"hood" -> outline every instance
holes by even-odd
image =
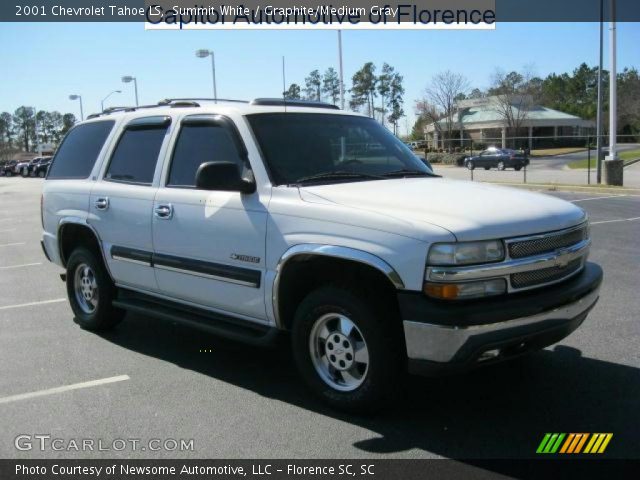
[[[421,223],[435,225],[450,231],[460,241],[513,237],[558,230],[576,225],[586,219],[585,212],[573,204],[551,196],[517,189],[476,182],[460,181],[437,178],[410,178],[301,187],[300,192],[302,200],[315,203],[321,201],[389,216],[412,223],[418,228]]]

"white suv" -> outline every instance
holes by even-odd
[[[484,184],[446,180],[435,175],[404,144],[374,120],[321,103],[264,99],[242,102],[177,99],[146,107],[107,111],[75,126],[67,135],[52,162],[43,191],[43,248],[48,259],[65,268],[69,301],[81,327],[98,330],[115,326],[128,310],[186,323],[229,338],[260,344],[272,344],[280,332],[289,331],[294,356],[305,382],[334,407],[361,411],[385,405],[398,392],[403,371],[427,374],[466,369],[516,356],[555,343],[577,328],[597,301],[602,277],[601,267],[586,261],[590,244],[586,214],[576,205],[548,196]]]

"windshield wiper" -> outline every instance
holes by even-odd
[[[325,172],[313,175],[302,177],[293,182],[291,185],[296,185],[316,181],[336,179],[358,179],[377,180],[384,179],[384,176],[363,173],[344,171],[334,171],[332,172]]]
[[[396,171],[387,172],[382,175],[385,177],[396,177],[417,176],[439,177],[441,176],[433,173],[418,170],[406,169],[394,170]]]

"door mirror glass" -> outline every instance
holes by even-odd
[[[235,162],[218,161],[216,162],[206,162],[201,164],[197,170],[195,182],[197,189],[210,190],[233,191],[238,191],[242,193],[254,193],[256,189],[255,181],[242,178],[237,165]]]

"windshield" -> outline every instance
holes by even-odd
[[[283,113],[254,114],[247,117],[262,151],[275,184],[294,184],[312,180],[327,183],[398,178],[394,175],[384,176],[399,172],[432,175],[424,163],[412,153],[406,145],[374,119],[350,115],[297,113]]]

